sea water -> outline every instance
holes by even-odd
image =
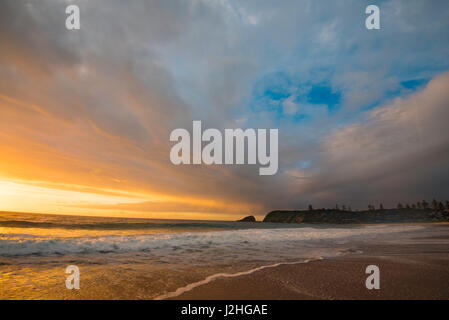
[[[357,252],[358,244],[366,242],[393,240],[425,228],[418,225],[315,225],[210,221],[168,220],[88,217],[9,213],[0,213],[0,299],[7,299],[77,299],[152,299],[173,297],[194,287],[221,277],[239,276],[281,264],[306,262]],[[81,275],[81,290],[68,290],[65,286],[65,268],[69,265],[78,265]]]

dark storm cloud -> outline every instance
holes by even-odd
[[[169,1],[2,1],[0,5],[0,83],[1,143],[22,156],[23,166],[46,169],[54,174],[27,173],[27,178],[142,190],[186,198],[212,200],[201,209],[196,205],[184,206],[208,213],[213,206],[225,212],[254,209],[258,214],[273,208],[305,207],[309,202],[321,207],[343,202],[363,207],[370,202],[412,201],[433,196],[449,197],[448,152],[448,131],[443,119],[448,117],[447,74],[437,77],[418,93],[403,88],[401,82],[417,79],[431,79],[448,68],[449,42],[449,9],[446,1],[385,1],[381,3],[382,29],[377,33],[369,33],[364,27],[364,9],[369,2],[352,0],[322,4],[315,1],[215,1],[209,0]],[[239,127],[280,128],[279,175],[262,178],[254,166],[173,166],[169,161],[170,131],[180,127],[190,129],[192,120],[203,120],[204,126],[222,129]],[[275,111],[251,107],[258,82],[281,71],[289,80],[278,83],[287,95],[279,100]],[[324,86],[331,96],[338,96],[332,113],[325,100],[305,101],[305,86]],[[81,7],[81,31],[65,30],[65,7],[73,2]],[[182,210],[182,202],[160,206],[144,203],[137,208]],[[297,114],[307,115],[308,122],[290,121]],[[395,94],[403,98],[394,101]]]

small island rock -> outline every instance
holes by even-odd
[[[252,216],[248,216],[240,220],[237,220],[237,222],[256,222],[256,221],[255,217],[251,215]]]

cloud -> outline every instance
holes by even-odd
[[[364,28],[364,9],[369,1],[349,0],[323,5],[316,1],[156,1],[17,1],[3,0],[0,6],[0,176],[26,181],[43,181],[48,185],[60,184],[102,193],[104,189],[124,190],[162,199],[158,206],[144,198],[139,204],[112,204],[109,209],[134,211],[175,212],[190,210],[236,214],[253,212],[261,214],[270,209],[303,207],[313,201],[318,206],[343,201],[361,204],[376,199],[393,202],[395,197],[407,200],[416,197],[447,196],[446,138],[447,75],[436,76],[449,69],[449,9],[445,1],[385,1],[381,3],[382,30],[371,33]],[[169,160],[169,133],[176,128],[190,128],[193,120],[202,120],[205,128],[279,128],[280,175],[260,178],[256,166],[173,166]],[[69,2],[79,4],[81,9],[81,31],[65,30],[65,7]]]
[[[386,105],[368,112],[360,121],[342,128],[326,138],[322,144],[322,156],[319,164],[313,164],[320,168],[306,180],[297,183],[303,192],[313,194],[319,190],[324,190],[333,194],[333,198],[354,203],[363,207],[370,201],[383,202],[393,206],[398,201],[414,202],[422,198],[447,197],[447,188],[449,184],[449,170],[447,166],[449,159],[449,139],[447,123],[449,116],[449,73],[445,73],[432,80],[425,89],[407,98],[398,98]]]

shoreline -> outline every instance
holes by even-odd
[[[185,293],[175,298],[179,300],[321,300],[339,300],[404,299],[408,300],[421,299],[449,299],[449,289],[447,285],[449,278],[448,264],[449,255],[446,254],[444,265],[439,261],[433,261],[430,265],[427,258],[422,259],[423,264],[413,264],[417,262],[393,261],[379,257],[351,257],[317,261],[304,264],[287,265],[276,267],[269,272],[265,270],[246,276],[230,279],[219,279]],[[380,267],[380,290],[367,290],[365,286],[366,277],[365,268],[373,264]],[[405,255],[403,259],[415,258]]]
[[[302,262],[281,262],[269,265],[264,265],[245,271],[234,273],[219,273],[211,275],[202,280],[189,284],[174,291],[163,294],[153,299],[156,300],[175,299],[178,297],[193,290],[198,287],[203,286],[219,279],[234,278],[252,274],[259,271],[267,269],[274,268],[285,265],[292,265],[308,263],[314,261],[319,261],[323,259],[307,259]]]
[[[94,249],[121,245],[126,249],[100,254],[70,252],[65,249],[67,244],[80,248],[86,240],[90,249],[91,237],[78,238],[74,244],[69,238],[50,241],[52,246],[45,255],[36,255],[25,252],[23,256],[13,256],[0,259],[0,295],[5,299],[104,299],[108,300],[125,299],[155,300],[160,299],[233,300],[361,299],[449,299],[448,287],[449,279],[449,224],[438,224],[428,225],[416,224],[417,228],[408,225],[404,227],[399,227],[367,225],[363,228],[332,228],[328,230],[308,227],[302,230],[283,230],[247,232],[239,230],[228,234],[212,233],[190,242],[189,237],[162,243],[171,245],[161,251],[153,250],[149,252],[128,250],[132,247],[128,242],[101,241],[93,244]],[[65,268],[71,264],[79,266],[82,276],[80,291],[68,291],[65,286]],[[365,272],[367,266],[372,264],[380,267],[381,289],[368,291],[365,286],[365,281],[368,276]],[[206,249],[192,252],[201,259],[198,265],[190,253],[177,248],[181,239],[184,250],[201,249],[199,245],[207,244]],[[33,244],[45,245],[52,239],[36,240],[30,237],[26,246],[28,251]],[[147,243],[136,242],[144,247],[155,246],[153,238]],[[261,236],[266,238],[268,234],[271,241],[257,241]],[[53,254],[57,250],[66,250],[65,254]],[[275,243],[270,247],[273,238]]]
[[[449,234],[420,238],[421,243],[383,244],[376,244],[372,245],[360,244],[360,248],[364,253],[351,253],[347,255],[302,263],[290,263],[275,265],[257,270],[247,274],[237,275],[230,277],[217,277],[210,281],[196,285],[166,299],[183,300],[320,300],[324,299],[341,300],[403,299],[407,300],[424,299],[440,299],[449,300]],[[365,286],[366,279],[369,275],[364,272],[369,265],[377,265],[380,270],[380,290],[368,290]]]

